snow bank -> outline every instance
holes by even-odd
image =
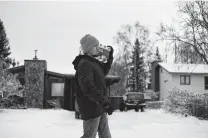
[[[166,113],[162,110],[146,110],[144,113],[132,111],[125,112],[115,111],[113,115],[109,116],[109,122],[113,138],[128,138],[131,134],[131,138],[137,138],[141,137],[148,138],[196,138],[208,138],[208,121],[199,120],[193,117],[184,117],[177,115]],[[50,109],[46,110],[34,109],[28,109],[26,110],[4,110],[0,112],[0,138],[43,138],[47,137],[51,138],[55,138],[59,137],[64,138],[79,138],[82,134],[82,120],[76,120],[74,117],[74,112],[63,110],[54,110]]]

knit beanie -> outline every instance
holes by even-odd
[[[98,39],[93,36],[89,34],[87,34],[83,37],[82,37],[80,41],[81,47],[83,51],[83,53],[88,53],[94,46],[99,45],[99,43]]]

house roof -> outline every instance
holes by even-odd
[[[58,77],[64,78],[64,75],[63,74],[51,71],[46,70],[48,71],[44,72],[49,75],[55,76]]]
[[[172,73],[195,73],[200,74],[198,73],[203,74],[208,74],[208,65],[202,64],[181,64],[165,63],[158,63],[158,64],[169,72]]]
[[[6,69],[8,70],[8,71],[13,73],[20,72],[25,70],[25,66],[23,65],[21,66],[19,66]]]
[[[69,79],[73,79],[75,76],[75,74],[64,74],[51,71],[46,70],[45,74],[46,74],[57,77]],[[118,83],[120,81],[120,77],[118,76],[108,75],[107,74],[106,79],[108,83],[108,84],[113,85],[111,84]],[[13,73],[13,72],[15,73],[23,71],[25,71],[25,66],[23,66],[25,65],[21,66],[10,68],[8,70]]]

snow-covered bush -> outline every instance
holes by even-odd
[[[47,104],[49,107],[50,108],[55,108],[53,109],[60,108],[61,108],[61,104],[60,100],[56,99],[51,99],[53,100],[47,100]]]
[[[169,91],[167,96],[164,102],[163,108],[167,111],[173,113],[178,113],[182,114],[191,115],[203,118],[208,119],[208,96],[204,94],[197,94],[193,92],[187,90],[177,89],[179,88],[174,88]]]
[[[159,97],[158,93],[157,93],[152,90],[145,90],[146,97],[147,96],[151,98],[151,101],[157,101]]]
[[[8,72],[7,69],[4,68],[5,63],[6,64],[0,57],[0,108],[4,108],[3,103],[9,103],[13,101],[9,101],[8,96],[13,95],[19,95],[19,89],[21,86],[21,85],[17,77],[18,76],[17,74],[13,74]],[[11,104],[7,104],[5,105],[9,105]]]
[[[26,108],[24,105],[23,97],[16,95],[13,95],[9,96],[10,97],[0,99],[0,108],[6,108],[15,109]]]

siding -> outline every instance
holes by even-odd
[[[160,100],[164,100],[166,95],[167,95],[167,93],[172,87],[172,73],[171,75],[168,71],[161,67],[159,73],[160,87]]]
[[[180,85],[180,75],[187,75],[185,74],[173,74],[173,86],[181,89],[185,89],[190,90],[197,93],[201,94],[206,93],[208,93],[208,90],[205,90],[204,81],[204,77],[207,76],[208,76],[208,74],[190,74],[190,78],[191,84],[189,85]]]

